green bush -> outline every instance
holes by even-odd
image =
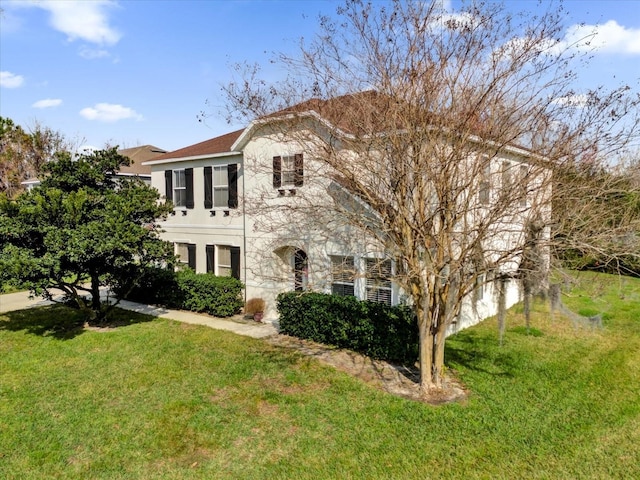
[[[405,306],[390,307],[379,303],[358,300],[354,297],[314,293],[303,293],[289,292],[280,294],[277,299],[277,307],[280,319],[280,332],[289,335],[360,352],[373,358],[412,363],[418,358],[418,334],[417,323],[411,309]]]
[[[187,269],[177,272],[172,269],[158,268],[147,268],[131,292],[125,297],[129,300],[204,313],[220,317],[227,317],[238,313],[243,305],[242,293],[243,285],[239,280],[231,277],[218,277],[212,274],[197,274],[193,270]],[[124,293],[116,291],[116,295],[120,296]]]
[[[220,317],[232,316],[240,311],[244,303],[241,295],[243,287],[242,283],[233,277],[217,276],[209,273],[205,274],[198,274],[187,268],[177,273],[178,286],[182,302],[181,308],[197,312],[203,312]]]

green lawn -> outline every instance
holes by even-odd
[[[0,479],[73,478],[333,479],[520,478],[562,479],[595,478],[640,479],[640,280],[583,274],[579,278],[585,288],[573,290],[563,301],[577,312],[604,312],[604,331],[575,328],[565,319],[550,320],[544,305],[536,305],[533,335],[526,335],[518,307],[510,312],[504,347],[498,346],[496,321],[489,320],[448,340],[447,360],[471,392],[467,402],[436,407],[393,397],[294,352],[221,331],[123,313],[132,323],[107,332],[64,331],[50,328],[57,317],[72,322],[74,313],[57,306],[0,315]]]

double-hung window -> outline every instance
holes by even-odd
[[[392,268],[391,260],[385,260],[368,258],[365,259],[366,275],[366,300],[392,305],[392,284],[391,280]]]
[[[185,169],[165,170],[165,193],[166,199],[172,202],[175,207],[186,207],[188,210],[194,208],[193,193],[193,168],[183,168]]]
[[[354,296],[354,278],[355,274],[354,263],[354,257],[335,256],[331,256],[332,276],[332,282],[331,286],[333,294],[343,296]]]
[[[196,269],[196,244],[180,243],[175,243],[175,250],[179,263],[190,268],[194,270]]]
[[[273,157],[273,184],[274,188],[284,188],[299,187],[303,186],[304,180],[304,169],[303,154],[296,154],[294,155],[289,155]]]
[[[204,167],[204,207],[207,209],[233,209],[238,207],[238,164],[230,164],[228,165],[208,166]]]
[[[176,207],[186,207],[186,185],[185,172],[184,168],[179,170],[173,170],[173,202]]]
[[[221,207],[228,208],[229,198],[229,182],[228,169],[226,165],[222,166],[217,166],[213,167],[213,201],[214,199],[213,207]]]

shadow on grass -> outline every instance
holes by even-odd
[[[61,305],[50,305],[41,307],[9,312],[0,315],[0,330],[13,331],[23,331],[35,335],[52,337],[61,340],[67,340],[72,339],[90,330],[106,331],[134,324],[152,321],[155,317],[116,308],[110,313],[109,317],[104,323],[97,327],[92,326],[85,328],[85,317],[81,311]]]
[[[518,362],[512,353],[497,345],[497,338],[484,335],[471,331],[466,331],[448,339],[445,345],[446,350],[445,355],[446,363],[454,368],[462,367],[467,370],[484,373],[492,376],[513,377],[513,371],[518,369]]]

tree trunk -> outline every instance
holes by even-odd
[[[420,379],[420,390],[422,395],[426,395],[436,387],[432,381],[432,374],[434,362],[434,338],[430,326],[430,319],[427,312],[420,308],[417,311],[418,316],[419,338],[419,357]]]
[[[442,388],[442,378],[444,363],[444,353],[445,337],[443,328],[432,328],[436,320],[433,317],[433,313],[420,308],[416,311],[418,315],[419,337],[420,392],[424,396]]]
[[[100,297],[100,289],[99,276],[96,274],[91,274],[91,292],[92,296],[91,303],[91,308],[96,319],[99,323],[103,320],[102,311],[102,307]]]

